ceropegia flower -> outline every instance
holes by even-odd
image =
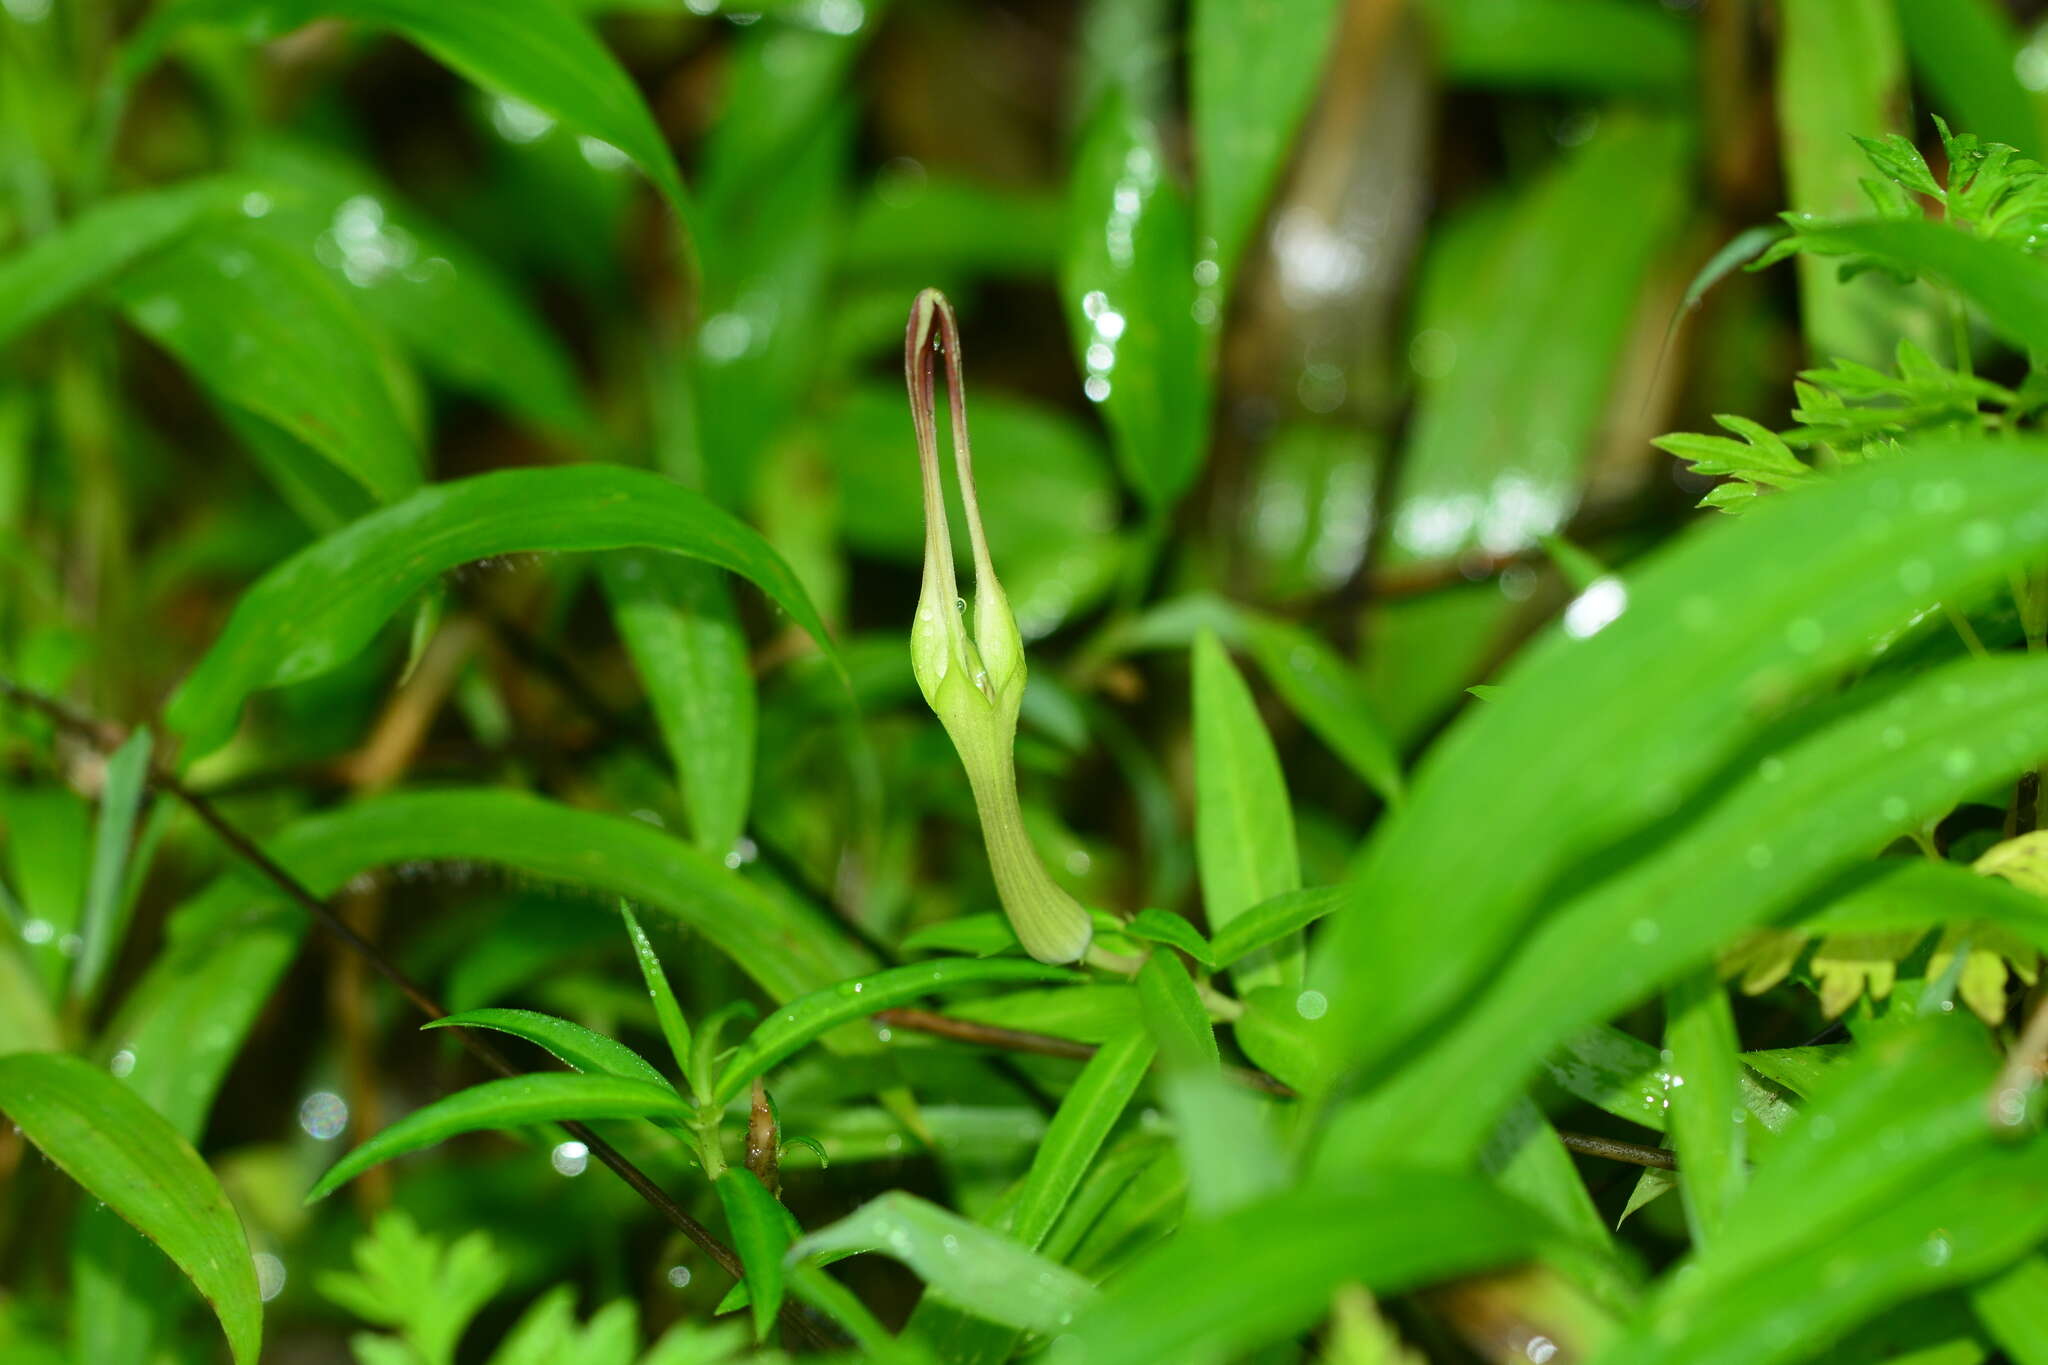
[[[1027,673],[1022,641],[1002,587],[994,572],[979,513],[965,413],[958,326],[949,304],[940,292],[928,288],[915,298],[906,329],[906,377],[921,466],[926,532],[922,587],[911,642],[914,673],[923,694],[953,742],[969,777],[998,895],[1019,940],[1031,956],[1047,964],[1075,961],[1087,951],[1093,927],[1086,911],[1052,881],[1024,828],[1014,769],[1014,737]],[[972,605],[958,588],[938,454],[934,360],[944,353],[955,462],[975,567]]]

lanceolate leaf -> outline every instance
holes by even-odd
[[[2017,440],[2005,451],[1951,442],[1854,472],[1687,536],[1627,578],[1597,585],[1566,611],[1562,630],[1525,653],[1492,703],[1469,709],[1420,766],[1407,806],[1379,824],[1349,890],[1349,905],[1322,937],[1310,983],[1329,997],[1332,1036],[1354,1065],[1379,1061],[1473,988],[1498,961],[1541,905],[1541,891],[1580,859],[1669,813],[1805,688],[1865,656],[1876,638],[1934,602],[2004,578],[2008,566],[2033,558],[2048,540],[2048,449]],[[1473,830],[1483,829],[1493,856],[1472,857]],[[1973,736],[1948,741],[1990,761]],[[1539,961],[1524,939],[1517,960]],[[1633,945],[1624,919],[1617,942]]]
[[[1193,6],[1189,43],[1200,231],[1216,244],[1211,253],[1223,282],[1230,278],[1280,172],[1294,132],[1319,81],[1340,9],[1332,0],[1201,0]]]
[[[1726,992],[1711,966],[1684,975],[1666,994],[1666,1046],[1673,1083],[1669,1090],[1671,1133],[1685,1175],[1679,1184],[1696,1249],[1713,1245],[1746,1180],[1748,1114],[1737,1091],[1741,1067],[1733,1017]]]
[[[1102,405],[1125,477],[1155,516],[1170,508],[1192,483],[1204,460],[1210,401],[1204,338],[1196,317],[1195,258],[1187,204],[1170,175],[1156,132],[1113,93],[1089,125],[1073,177],[1069,247],[1062,279],[1070,327],[1088,398]]]
[[[1664,1284],[1645,1306],[1637,1325],[1600,1358],[1611,1365],[1726,1365],[1801,1360],[1871,1309],[1986,1273],[2019,1255],[2048,1229],[2048,1206],[2021,1193],[2048,1175],[2048,1149],[2037,1136],[2010,1146],[1996,1141],[1984,1117],[1983,1100],[1996,1067],[1995,1056],[1969,1026],[1938,1016],[1870,1045],[1858,1063],[1842,1072],[1759,1164],[1750,1191],[1733,1212],[1722,1239]],[[1787,1266],[1830,1266],[1826,1293],[1791,1293]]]
[[[1733,932],[1787,910],[1845,866],[1903,830],[1934,818],[1984,783],[2008,780],[2035,764],[2048,741],[2048,660],[2010,655],[1960,663],[1922,676],[1878,702],[1757,761],[1715,804],[1691,816],[1680,836],[1552,913],[1519,944],[1515,958],[1456,1024],[1354,1117],[1392,1142],[1389,1151],[1468,1149],[1514,1087],[1554,1043],[1706,960]],[[1559,961],[1588,973],[1580,990],[1559,993],[1552,972]]]
[[[1476,1177],[1390,1169],[1352,1183],[1314,1185],[1271,1196],[1216,1220],[1182,1227],[1174,1238],[1130,1269],[1071,1327],[1074,1348],[1094,1365],[1144,1365],[1149,1362],[1231,1356],[1302,1331],[1326,1312],[1332,1290],[1351,1281],[1385,1295],[1529,1256],[1548,1236],[1543,1223],[1523,1206]]]
[[[131,323],[170,352],[221,400],[272,423],[325,457],[380,502],[397,500],[419,486],[423,461],[409,378],[390,342],[367,322],[311,257],[250,225],[239,225],[182,240],[135,266],[116,282],[115,294]]]
[[[441,571],[483,557],[525,551],[587,551],[638,546],[687,555],[739,573],[762,588],[831,654],[830,638],[803,588],[779,556],[758,535],[696,493],[643,470],[591,465],[507,471],[436,485],[324,538],[273,570],[244,595],[223,634],[174,696],[165,715],[195,754],[212,750],[227,738],[248,694],[319,675],[337,666],[366,644],[383,624]]]
[[[1130,1027],[1101,1046],[1065,1096],[1036,1152],[1008,1216],[1006,1230],[1028,1247],[1035,1249],[1044,1241],[1143,1078],[1157,1048],[1146,1030]]]
[[[628,75],[571,8],[546,0],[174,0],[154,13],[122,53],[122,75],[133,80],[155,60],[178,29],[189,22],[263,22],[279,30],[326,18],[350,20],[399,33],[466,78],[493,92],[514,96],[583,133],[606,142],[636,161],[687,224],[691,214],[679,171],[655,122]]]
[[[678,775],[693,835],[701,848],[721,858],[733,850],[745,826],[755,772],[756,698],[746,640],[725,581],[708,565],[635,549],[607,554],[600,561],[604,584],[620,634],[633,658]]]
[[[669,1086],[605,1075],[574,1073],[543,1073],[481,1083],[417,1110],[351,1151],[316,1182],[306,1201],[317,1201],[370,1168],[401,1155],[428,1147],[463,1133],[555,1121],[618,1118],[690,1120],[693,1108]]]
[[[1298,889],[1301,879],[1289,796],[1278,758],[1250,693],[1213,633],[1203,632],[1194,650],[1194,710],[1197,855],[1205,910],[1213,933],[1220,933],[1245,911],[1275,896]],[[1251,953],[1232,973],[1242,987],[1300,983],[1300,945],[1284,943]]]
[[[255,1365],[260,1350],[262,1314],[254,1263],[243,1228],[214,1175],[189,1144],[152,1109],[108,1073],[66,1053],[20,1053],[0,1059],[0,1109],[55,1164],[159,1246],[193,1283],[217,1315],[237,1365]]]
[[[745,1273],[757,1339],[765,1339],[774,1322],[783,1296],[782,1258],[790,1243],[790,1217],[757,1177],[746,1168],[729,1166],[715,1182]]]
[[[251,194],[262,204],[270,187],[226,178],[190,181],[164,189],[139,192],[103,201],[25,248],[0,260],[0,344],[5,342],[131,264],[210,219],[230,217]]]
[[[860,980],[845,981],[793,1001],[764,1020],[728,1062],[717,1083],[713,1096],[723,1103],[739,1093],[747,1083],[808,1042],[813,1041],[839,1025],[950,987],[980,982],[1015,982],[1071,979],[1071,972],[1019,959],[948,959],[885,970]]]
[[[1305,888],[1283,892],[1252,906],[1220,930],[1211,943],[1215,966],[1227,967],[1258,948],[1300,931],[1345,904],[1345,888],[1332,886]]]
[[[789,1252],[793,1260],[846,1249],[879,1251],[911,1267],[937,1297],[995,1323],[1045,1334],[1063,1331],[1094,1291],[1082,1277],[1037,1255],[1012,1238],[980,1226],[908,1193],[890,1192],[868,1202],[851,1215],[805,1236]]]
[[[571,1021],[529,1010],[501,1008],[481,1008],[446,1016],[429,1022],[423,1028],[465,1027],[495,1030],[531,1041],[580,1072],[640,1081],[666,1087],[670,1082],[640,1055],[619,1042]]]

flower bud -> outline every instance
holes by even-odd
[[[958,326],[949,303],[938,290],[926,289],[915,299],[906,330],[906,378],[921,467],[926,531],[922,587],[911,639],[913,670],[922,693],[953,742],[970,780],[999,898],[1020,941],[1033,958],[1048,963],[1074,962],[1086,951],[1093,931],[1087,912],[1052,881],[1024,829],[1014,770],[1014,738],[1027,674],[1022,642],[1005,594],[993,568],[979,513],[965,413]],[[954,455],[974,565],[974,596],[971,606],[958,588],[938,453],[935,356],[945,355]]]

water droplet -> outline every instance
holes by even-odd
[[[1897,572],[1898,580],[1902,588],[1911,593],[1922,593],[1930,590],[1933,584],[1934,572],[1930,564],[1923,560],[1914,559],[1902,562]]]
[[[1545,1336],[1539,1335],[1531,1338],[1524,1348],[1524,1355],[1534,1365],[1545,1365],[1554,1359],[1558,1351],[1556,1344]]]
[[[1947,1266],[1952,1256],[1952,1245],[1944,1229],[1937,1229],[1929,1234],[1921,1249],[1921,1258],[1926,1265],[1936,1268]]]
[[[133,1051],[124,1048],[114,1054],[109,1060],[109,1072],[117,1078],[124,1078],[133,1073],[135,1062],[135,1055]]]
[[[1788,645],[1797,652],[1810,654],[1819,650],[1825,641],[1825,632],[1820,623],[1810,618],[1798,618],[1787,625],[1785,634]]]
[[[1323,993],[1313,990],[1305,990],[1298,995],[1295,1004],[1296,1012],[1302,1019],[1313,1021],[1321,1018],[1326,1014],[1328,1007],[1327,997]]]
[[[669,1267],[665,1277],[668,1284],[672,1287],[678,1289],[686,1288],[692,1281],[692,1273],[688,1267],[680,1264]]]
[[[266,1251],[254,1254],[253,1259],[260,1299],[265,1303],[275,1299],[285,1287],[287,1276],[285,1265],[279,1257]]]
[[[339,1095],[325,1090],[306,1095],[299,1108],[298,1120],[303,1131],[316,1140],[329,1141],[339,1136],[347,1127],[349,1112],[347,1104]]]
[[[244,195],[240,203],[240,209],[244,216],[253,219],[260,219],[268,214],[273,206],[270,196],[260,191],[252,191]]]
[[[1900,796],[1894,796],[1884,799],[1881,808],[1881,814],[1886,821],[1894,823],[1906,820],[1910,813],[1910,806],[1906,799]]]
[[[1976,766],[1976,757],[1970,749],[1958,747],[1949,751],[1943,758],[1943,771],[1947,776],[1957,779],[1966,778]]]
[[[556,1145],[551,1151],[550,1162],[556,1172],[566,1177],[580,1176],[588,1167],[588,1147],[580,1141],[570,1140]]]
[[[1628,598],[1626,588],[1618,578],[1604,577],[1593,582],[1566,607],[1563,617],[1563,625],[1567,634],[1575,638],[1587,638],[1597,633],[1618,618],[1626,609]]]
[[[1661,935],[1661,928],[1654,920],[1644,917],[1634,920],[1630,927],[1630,937],[1637,944],[1647,946],[1656,942]]]

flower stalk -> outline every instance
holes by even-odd
[[[993,875],[1004,910],[1027,953],[1043,963],[1078,961],[1088,949],[1093,929],[1087,912],[1051,879],[1025,830],[1016,782],[1013,744],[1027,674],[1023,646],[1006,595],[994,571],[979,512],[966,419],[958,325],[950,305],[939,291],[926,288],[913,303],[906,329],[905,362],[906,379],[921,468],[926,531],[922,586],[911,638],[913,669],[922,693],[948,733],[968,775]],[[972,609],[958,586],[938,452],[935,361],[944,354],[955,463],[975,573]]]

